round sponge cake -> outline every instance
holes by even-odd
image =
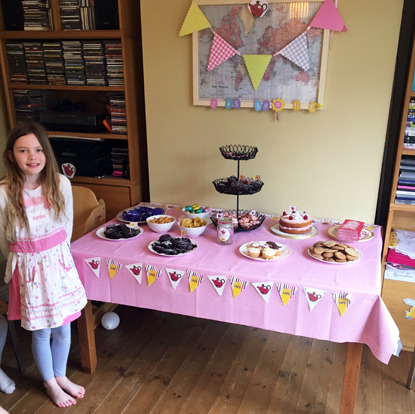
[[[308,216],[305,211],[303,212],[299,212],[292,208],[287,214],[285,211],[279,220],[279,231],[290,234],[304,234],[310,232],[312,228],[312,218]]]

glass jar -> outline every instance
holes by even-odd
[[[229,245],[233,243],[234,233],[233,223],[232,218],[228,217],[223,217],[218,219],[217,230],[217,240],[219,244],[225,245]]]

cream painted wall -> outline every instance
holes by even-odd
[[[156,8],[153,0],[141,0],[145,91],[151,202],[160,201],[172,203],[209,205],[220,208],[236,208],[236,197],[217,193],[212,183],[214,179],[236,174],[236,162],[222,158],[218,148],[226,144],[244,144],[258,146],[256,159],[241,163],[241,173],[248,176],[260,175],[265,184],[257,195],[240,197],[240,207],[270,213],[278,213],[292,205],[307,211],[314,217],[329,217],[337,219],[353,218],[373,222],[375,215],[380,174],[402,10],[404,0],[340,0],[338,8],[348,28],[347,33],[335,33],[329,55],[324,110],[315,113],[283,111],[278,122],[270,113],[258,113],[251,109],[228,110],[221,108],[214,110],[192,105],[192,74],[191,35],[180,38],[178,34],[191,0],[159,0]]]

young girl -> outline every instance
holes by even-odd
[[[60,407],[67,407],[76,403],[76,398],[82,398],[85,392],[84,388],[71,382],[66,376],[66,367],[71,341],[71,333],[70,322],[78,317],[87,300],[70,252],[73,212],[71,184],[66,177],[58,173],[56,162],[47,134],[43,127],[35,123],[17,124],[10,133],[3,156],[6,169],[6,178],[0,182],[0,248],[7,260],[5,282],[10,283],[8,314],[10,320],[20,319],[22,328],[32,331],[32,350],[34,359],[43,379],[47,393],[55,404]]]

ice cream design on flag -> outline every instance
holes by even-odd
[[[273,284],[274,283],[269,281],[267,282],[254,282],[250,283],[254,286],[255,289],[260,295],[265,302],[268,303],[269,298],[272,291]]]
[[[305,294],[309,305],[310,311],[311,309],[312,311],[319,301],[323,298],[326,293],[326,291],[319,289],[311,287],[304,287]]]
[[[415,301],[414,299],[406,298],[407,299],[403,299],[404,303],[409,306],[411,306],[410,310],[409,311],[405,311],[405,318],[411,320],[415,320]]]
[[[284,305],[285,306],[288,302],[295,294],[298,289],[296,286],[288,285],[289,284],[276,283],[277,289],[280,295],[282,301]]]
[[[85,261],[92,271],[94,272],[95,276],[99,278],[100,268],[101,261],[101,257],[95,257],[91,258],[85,259]]]
[[[122,264],[117,262],[112,259],[108,259],[107,257],[106,261],[109,275],[111,279],[116,275],[121,268],[122,266]]]
[[[227,280],[227,276],[208,276],[209,279],[212,285],[215,289],[219,296],[222,296]]]
[[[142,278],[142,270],[143,266],[142,263],[136,263],[132,264],[126,265],[126,267],[128,270],[133,276],[137,281],[140,285],[141,284]]]
[[[347,309],[350,303],[350,299],[347,297],[349,293],[345,292],[333,292],[332,295],[334,301],[337,306],[338,309],[341,316],[343,316],[344,313]]]
[[[232,293],[234,298],[235,298],[246,288],[249,283],[249,282],[243,280],[235,277],[231,277],[230,280],[231,278]]]
[[[155,267],[151,265],[147,265],[145,266],[146,270],[147,278],[149,286],[151,286],[159,276],[161,272],[161,269],[155,268]]]
[[[203,277],[203,276],[198,274],[197,272],[189,271],[188,272],[189,284],[190,292],[192,292],[202,283]]]
[[[173,288],[176,289],[176,288],[182,279],[185,273],[185,271],[183,270],[171,269],[167,268],[165,269],[167,273],[167,274]]]

